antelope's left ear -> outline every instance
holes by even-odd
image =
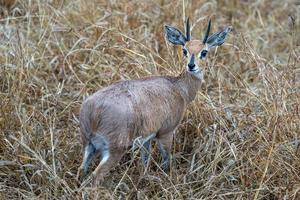
[[[224,30],[219,32],[215,33],[207,38],[207,39],[205,43],[209,45],[208,46],[209,49],[217,46],[221,46],[224,43],[228,33],[232,31],[232,27],[226,27]]]

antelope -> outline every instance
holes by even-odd
[[[211,20],[209,20],[208,26],[203,40],[191,39],[191,35],[189,19],[186,20],[185,34],[176,28],[169,25],[164,26],[167,41],[175,45],[182,45],[183,53],[187,61],[186,70],[176,77],[170,76],[154,76],[133,80],[128,80],[117,82],[96,92],[84,100],[81,106],[79,120],[81,133],[83,144],[83,161],[78,171],[82,171],[87,174],[89,166],[96,155],[101,155],[101,161],[91,175],[98,181],[103,181],[105,175],[121,158],[136,138],[143,137],[141,156],[144,166],[148,163],[151,144],[152,139],[158,141],[160,151],[162,158],[162,163],[161,167],[165,172],[169,172],[170,153],[173,133],[181,121],[186,107],[195,97],[201,85],[206,67],[204,60],[209,50],[223,44],[227,35],[232,30],[228,26],[224,30],[209,36],[211,25]]]

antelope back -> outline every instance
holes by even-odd
[[[182,118],[183,113],[186,106],[186,102],[175,83],[175,77],[151,77],[139,80],[123,81],[103,89],[89,97],[85,100],[81,108],[81,121],[81,129],[86,138],[89,138],[91,134],[96,134],[98,131],[107,136],[109,141],[113,144],[117,144],[120,146],[127,146],[135,138],[140,136],[144,137],[152,133],[158,132],[163,133],[170,131],[176,127]]]

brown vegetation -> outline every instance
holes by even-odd
[[[84,195],[100,198],[156,199],[160,198],[175,199],[300,199],[300,137],[300,35],[299,31],[300,5],[295,0],[257,1],[204,1],[200,0],[182,1],[126,1],[80,0],[20,1],[1,1],[1,5],[0,30],[0,199],[81,199]],[[81,144],[78,122],[78,110],[83,99],[99,89],[119,80],[133,79],[151,75],[178,75],[183,69],[184,61],[181,48],[168,45],[164,37],[163,24],[171,24],[183,28],[183,21],[189,15],[193,25],[192,36],[202,38],[209,18],[213,18],[213,33],[228,25],[233,25],[234,31],[223,46],[207,55],[208,72],[205,76],[205,81],[194,102],[190,105],[174,138],[172,150],[173,158],[170,175],[165,175],[159,167],[160,158],[154,145],[150,166],[145,173],[141,162],[139,150],[130,151],[108,175],[104,187],[91,188],[88,180],[83,183],[76,182],[76,173],[81,161]]]

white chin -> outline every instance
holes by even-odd
[[[197,67],[192,71],[188,69],[188,72],[197,78],[197,79],[202,80],[203,80],[204,76],[203,70],[202,70],[198,67]]]

